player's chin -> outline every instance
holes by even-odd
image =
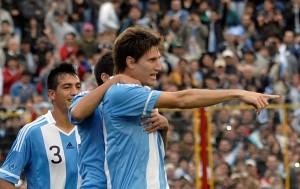
[[[66,101],[65,103],[68,108],[71,104],[71,101]]]
[[[151,80],[153,79],[149,80],[147,83],[147,86],[151,87],[155,86],[157,81],[155,80]]]

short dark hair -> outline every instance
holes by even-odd
[[[153,47],[158,46],[161,44],[161,37],[155,33],[148,29],[143,28],[139,27],[129,27],[123,32],[119,35],[115,41],[113,49],[113,58],[115,66],[115,73],[121,73],[125,70],[126,66],[126,60],[127,56],[131,56],[133,58],[137,61],[149,50]]]
[[[70,35],[74,38],[76,38],[76,34],[73,32],[69,32],[64,35],[64,39],[68,36]]]
[[[2,24],[6,24],[11,25],[9,21],[8,20],[4,20],[0,23]]]
[[[32,75],[30,71],[29,70],[25,70],[23,71],[22,71],[21,75],[24,76],[28,76],[32,77]]]
[[[113,75],[113,72],[114,68],[112,52],[110,51],[108,52],[102,56],[102,57],[96,64],[94,68],[94,75],[96,79],[97,84],[99,85],[103,84],[103,82],[100,76],[101,76],[102,73],[105,73],[111,76]]]
[[[50,89],[55,90],[57,88],[58,84],[58,78],[63,75],[68,74],[73,76],[77,76],[77,74],[73,65],[66,63],[60,63],[62,64],[58,64],[54,69],[53,68],[50,72],[47,79],[47,86],[48,90]]]

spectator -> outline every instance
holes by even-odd
[[[34,51],[37,57],[37,74],[39,74],[40,76],[41,70],[50,62],[47,62],[47,55],[51,54],[52,56],[54,52],[52,51],[54,50],[52,45],[50,43],[47,37],[40,37],[37,41],[37,43],[35,47],[33,48],[35,49]]]
[[[218,11],[221,16],[222,22],[226,29],[228,27],[236,26],[240,23],[239,19],[239,15],[238,14],[235,10],[231,8],[232,4],[232,1],[230,0],[221,0],[218,7]]]
[[[70,15],[71,20],[70,22],[77,31],[77,32],[81,32],[83,26],[85,22],[89,22],[91,21],[90,8],[88,2],[84,0],[72,0],[71,3],[72,8],[72,12]]]
[[[11,25],[13,28],[14,24],[12,18],[10,14],[7,10],[3,9],[1,5],[1,1],[0,4],[0,23],[4,22],[2,21],[7,21],[9,25]],[[0,32],[2,32],[2,26],[0,26]]]
[[[78,43],[78,48],[84,52],[84,56],[88,58],[92,57],[93,55],[97,53],[98,45],[97,41],[95,37],[95,35],[94,26],[90,23],[86,22],[88,23],[84,23],[82,30],[82,35],[79,40]]]
[[[188,173],[189,163],[188,159],[184,158],[181,158],[179,161],[179,167],[176,169],[175,170],[174,175],[175,179],[179,179],[183,177],[185,179],[192,182],[192,178],[191,177]]]
[[[64,42],[62,46],[60,48],[60,57],[62,61],[69,61],[70,58],[70,61],[75,58],[78,51],[78,46],[76,42],[76,34],[71,32],[72,33],[67,33],[64,38]]]
[[[118,16],[120,5],[120,1],[118,0],[114,0],[111,2],[107,2],[103,3],[99,9],[98,18],[98,33],[101,33],[107,31],[114,31],[114,32],[118,31],[118,30],[120,26],[120,22]]]
[[[170,81],[175,83],[178,87],[181,87],[183,84],[184,75],[187,73],[187,69],[189,62],[185,59],[180,59],[177,64],[177,65],[174,70],[170,75]]]
[[[24,63],[24,69],[31,73],[33,75],[31,76],[36,76],[37,68],[37,57],[32,53],[31,49],[32,49],[29,41],[25,39],[21,42],[21,53],[22,59]]]
[[[293,31],[287,30],[284,33],[283,39],[283,43],[281,48],[282,48],[283,51],[287,52],[286,54],[290,53],[293,55],[290,55],[296,58],[294,59],[299,59],[300,52],[297,48],[297,46],[295,42],[296,40],[294,39],[296,39]],[[293,65],[292,67],[297,68],[295,69],[299,70],[299,65]],[[290,59],[292,59],[291,57]],[[293,63],[292,61],[291,63]]]
[[[220,50],[220,45],[223,41],[223,37],[222,32],[224,26],[220,18],[221,17],[217,11],[218,10],[212,9],[210,13],[209,12],[208,17],[206,13],[208,24],[207,22],[209,34],[208,32],[208,38],[207,51],[210,53],[218,53],[221,49]]]
[[[18,101],[22,104],[23,104],[34,97],[35,94],[36,96],[36,90],[35,85],[31,83],[31,73],[27,72],[28,71],[23,71],[21,75],[21,76],[20,80],[13,84],[10,89],[10,95],[12,96],[13,100]]]
[[[272,179],[273,175],[276,179],[276,177],[282,178],[280,179],[284,178],[283,164],[279,162],[278,157],[277,159],[276,155],[271,154],[269,155],[268,155],[266,163],[267,168],[263,176],[263,179]]]
[[[239,18],[241,18],[243,13],[244,13],[245,5],[246,7],[246,2],[243,0],[232,0],[230,6],[231,10],[232,10],[237,13]]]
[[[0,24],[1,24],[0,37],[0,48],[2,48],[6,49],[8,45],[9,40],[14,37],[13,28],[11,24],[6,20],[3,20]]]
[[[228,77],[227,79],[227,74],[225,73],[226,63],[224,59],[223,58],[219,58],[214,61],[214,73],[215,71],[217,78],[218,76],[219,86],[221,88],[225,88],[229,87],[226,85],[228,85],[227,81]]]
[[[43,6],[43,1],[37,0],[25,0],[21,2],[19,2],[19,6],[21,17],[22,15],[22,20],[24,23],[28,23],[32,17],[33,18],[35,19],[39,22],[41,22],[44,20],[45,14]],[[25,25],[24,24],[20,26],[22,27],[22,26],[24,27]],[[24,29],[22,28],[21,28],[22,30]]]
[[[185,23],[187,22],[189,14],[187,11],[182,8],[181,1],[179,0],[171,0],[171,6],[170,4],[171,9],[166,13],[166,15],[174,19],[178,19],[181,21],[179,22]]]
[[[192,159],[193,151],[194,137],[192,132],[190,131],[186,131],[182,136],[182,142],[180,142],[179,146],[180,150],[180,154],[182,154],[181,157],[187,159],[185,160],[190,160]],[[179,163],[180,165],[180,160]]]
[[[190,61],[191,67],[191,75],[192,79],[194,82],[195,87],[200,88],[203,84],[203,76],[200,71],[199,66],[199,62],[198,64],[199,60],[197,59],[193,59]]]
[[[56,37],[56,41],[55,45],[59,48],[61,47],[64,41],[64,38],[67,33],[75,33],[73,34],[77,35],[77,33],[74,27],[66,21],[66,14],[65,12],[55,11],[54,14],[54,21],[53,19],[50,23],[52,28],[51,27],[54,36]]]
[[[129,9],[128,18],[125,19],[121,22],[120,29],[118,32],[119,33],[123,32],[126,28],[136,26],[141,25],[145,27],[147,27],[146,23],[142,23],[143,20],[141,20],[142,16],[142,11],[139,6],[135,5],[131,5]]]
[[[196,12],[191,12],[188,20],[187,24],[185,24],[183,32],[183,37],[182,41],[184,42],[183,47],[184,45],[185,50],[190,56],[194,58],[198,58],[202,54],[201,53],[206,51],[206,44],[205,42],[208,36],[208,31],[206,26],[202,25],[202,24],[199,17]]]
[[[12,57],[8,59],[6,65],[3,70],[3,94],[9,94],[11,86],[21,78],[22,69],[23,69],[21,65],[19,63],[17,58]]]
[[[292,1],[289,1],[286,7],[285,15],[286,25],[286,29],[289,30],[295,31],[296,34],[299,34],[300,32],[300,5],[299,1],[295,0],[290,0]]]
[[[159,24],[163,16],[163,11],[162,13],[160,2],[157,0],[149,0],[146,6],[146,8],[147,8],[144,16],[141,21],[146,26],[147,26],[152,29],[156,31],[159,31]]]
[[[23,35],[23,39],[24,39],[28,40],[31,46],[31,50],[33,51],[39,37],[43,36],[44,34],[42,29],[43,29],[42,25],[37,19],[33,17],[34,18],[30,18],[29,23],[27,26],[26,24],[24,30]]]

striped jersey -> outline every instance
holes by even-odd
[[[67,133],[61,130],[55,125],[56,123],[50,110],[48,113],[39,117],[34,121],[26,125],[20,130],[16,139],[5,161],[0,169],[0,178],[12,183],[17,184],[21,174],[23,171],[27,180],[27,189],[33,189],[41,188],[46,189],[76,189],[79,184],[78,179],[77,151],[76,136],[76,126],[71,132]]]
[[[144,119],[147,119],[151,117],[151,113],[160,95],[159,91],[152,90],[146,87],[130,84],[115,84],[110,87],[106,93],[103,100],[103,107],[102,111],[104,120],[105,159],[106,157],[107,167],[106,171],[108,183],[108,188],[116,189],[127,188],[160,189],[167,189],[169,188],[164,167],[164,149],[162,137],[158,132],[148,133],[144,131],[145,123]]]
[[[106,176],[104,170],[104,161],[105,157],[104,150],[104,146],[103,129],[102,118],[101,105],[98,106],[89,117],[81,121],[77,121],[73,118],[71,113],[72,109],[88,92],[82,92],[74,97],[71,105],[68,112],[69,119],[73,125],[77,125],[78,133],[80,137],[77,137],[78,151],[78,158],[79,170],[81,178],[81,184],[80,189],[94,189],[92,188],[106,189]]]

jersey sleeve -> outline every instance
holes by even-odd
[[[19,131],[18,135],[11,148],[9,153],[6,158],[5,162],[3,164],[0,169],[0,178],[14,184],[17,184],[20,178],[20,176],[25,166],[27,165],[30,158],[30,140],[28,134],[27,136],[28,129],[29,128],[25,127]]]
[[[135,85],[118,84],[113,87],[107,92],[107,97],[109,105],[111,109],[112,115],[131,116],[143,116],[150,117],[152,111],[155,107],[157,101],[161,93],[160,91],[152,90],[146,87]]]

